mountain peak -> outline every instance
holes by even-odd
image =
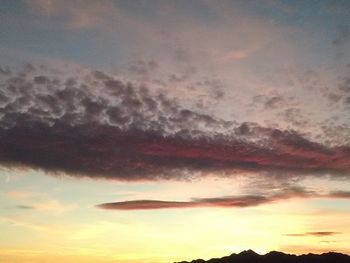
[[[343,263],[350,263],[350,256],[343,254],[334,252],[330,252],[319,255],[311,253],[299,256],[291,254],[286,254],[282,252],[276,251],[272,251],[264,255],[260,255],[253,251],[254,250],[249,249],[241,252],[238,254],[234,254],[221,258],[211,259],[207,261],[200,259],[192,261],[192,263],[261,263],[278,263],[282,262],[289,263],[326,263],[330,262]],[[185,261],[180,262],[181,263],[190,263]]]
[[[244,256],[242,255],[247,256],[259,256],[259,254],[258,254],[254,251],[250,249],[249,250],[245,250],[239,253],[238,255],[241,255]]]

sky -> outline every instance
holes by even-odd
[[[275,0],[218,1],[182,0],[173,1],[53,0],[0,0],[0,260],[7,263],[28,262],[161,263],[223,256],[249,249],[262,254],[274,250],[297,254],[334,251],[350,254],[350,102],[350,2],[346,0],[299,1]]]

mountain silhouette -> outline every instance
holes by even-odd
[[[324,253],[319,255],[317,254],[311,254],[311,253],[299,256],[276,251],[272,251],[264,255],[260,255],[252,250],[247,250],[238,254],[234,254],[221,258],[214,258],[206,261],[202,259],[198,259],[188,262],[189,261],[176,262],[179,263],[350,263],[350,256],[344,254],[332,252]]]

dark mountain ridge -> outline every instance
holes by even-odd
[[[283,252],[272,251],[264,255],[260,255],[251,250],[247,250],[238,254],[234,254],[221,258],[214,258],[206,261],[202,259],[198,259],[188,262],[189,261],[176,262],[179,263],[350,263],[350,256],[344,254],[333,252],[324,253],[319,255],[317,254],[310,254],[312,253],[297,256],[297,255],[283,253]]]

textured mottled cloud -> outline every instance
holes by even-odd
[[[336,193],[322,194],[297,188],[292,188],[283,192],[269,195],[250,195],[232,196],[213,198],[195,198],[190,201],[172,201],[150,200],[136,200],[106,203],[97,205],[98,208],[110,210],[145,210],[158,209],[181,208],[211,207],[234,208],[252,207],[277,202],[294,198],[350,198],[349,192],[341,196]],[[324,236],[330,232],[307,232],[309,233],[297,234],[287,234],[293,236],[309,235]]]
[[[174,99],[170,99],[163,93],[143,85],[136,85],[100,71],[80,72],[73,76],[55,75],[50,71],[40,70],[29,64],[22,72],[1,76],[0,103],[0,164],[10,167],[29,167],[55,173],[64,173],[74,176],[82,176],[110,178],[124,180],[135,180],[176,179],[188,176],[189,172],[232,174],[239,172],[257,173],[264,172],[277,172],[289,177],[296,175],[330,174],[346,176],[350,171],[350,149],[347,145],[332,147],[308,139],[296,131],[262,127],[256,123],[244,122],[226,121],[184,106]],[[275,105],[280,99],[274,99],[268,104]]]

